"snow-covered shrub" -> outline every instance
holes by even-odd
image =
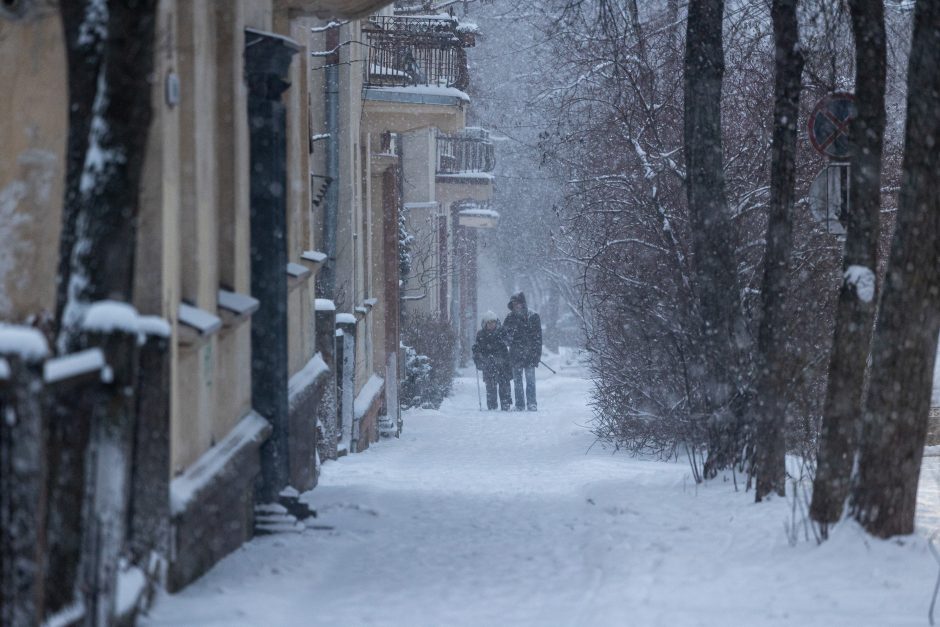
[[[401,381],[399,396],[401,407],[405,409],[422,405],[422,390],[427,389],[430,378],[431,370],[429,358],[424,355],[419,355],[411,346],[403,345],[404,357],[404,376]]]
[[[455,374],[455,362],[456,336],[450,324],[427,315],[410,314],[403,316],[401,333],[405,354],[405,375],[401,383],[400,400],[402,408],[419,407],[436,409],[450,392]]]

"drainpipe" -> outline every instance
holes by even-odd
[[[325,114],[328,137],[327,146],[326,174],[329,178],[329,184],[325,195],[323,229],[324,252],[327,256],[325,266],[321,269],[318,284],[321,298],[333,299],[335,290],[336,268],[337,219],[339,200],[339,127],[338,120],[339,98],[339,55],[338,51],[340,30],[338,26],[326,31],[326,45],[328,50],[337,50],[328,56],[325,74]]]

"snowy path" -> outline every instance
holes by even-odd
[[[809,541],[790,548],[783,529],[791,514],[786,500],[756,505],[726,482],[695,488],[685,465],[636,460],[595,447],[583,425],[589,418],[587,380],[539,369],[540,413],[478,412],[474,379],[461,379],[440,412],[423,411],[407,413],[403,437],[324,466],[320,487],[305,496],[319,513],[316,524],[334,528],[255,539],[183,592],[161,598],[146,624],[156,625],[286,625],[556,625],[707,626],[718,625],[883,626],[924,625],[937,569],[922,538],[905,539],[902,543],[866,540],[858,529],[846,524],[821,548]]]

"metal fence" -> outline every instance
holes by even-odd
[[[456,29],[457,21],[450,18],[393,16],[373,17],[363,32],[368,49],[368,59],[365,80],[367,86],[430,86],[466,88],[468,83],[466,55],[463,49],[463,40]]]
[[[482,129],[466,129],[463,133],[452,135],[437,135],[437,174],[453,174],[479,172],[488,173],[493,171],[495,167],[495,152],[493,144],[490,142],[488,132]]]

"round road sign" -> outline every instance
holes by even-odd
[[[808,119],[808,133],[810,141],[814,148],[823,155],[835,159],[844,159],[849,157],[849,126],[851,121],[857,114],[853,93],[835,92],[827,95],[818,101]]]

